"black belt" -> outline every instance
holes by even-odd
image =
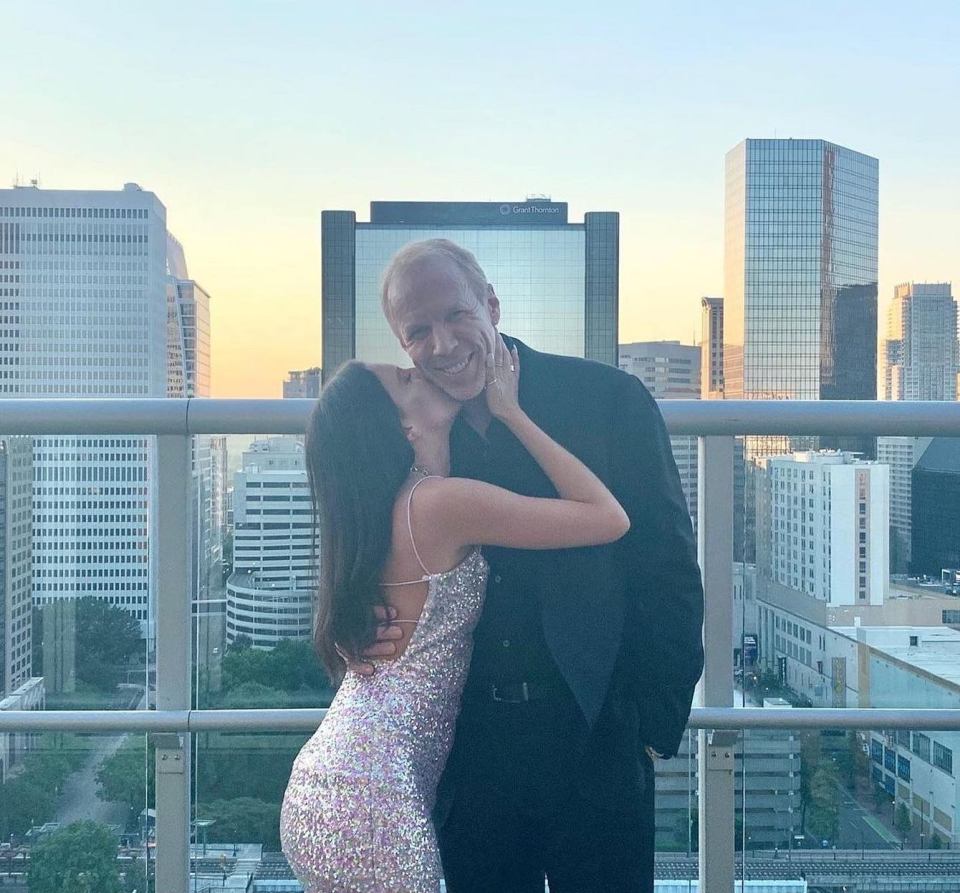
[[[564,690],[556,685],[531,682],[519,682],[515,683],[498,683],[475,684],[468,687],[465,693],[466,697],[474,701],[488,701],[502,703],[523,703],[531,701],[557,698],[563,695]]]

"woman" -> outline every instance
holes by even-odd
[[[492,415],[506,425],[544,470],[559,495],[557,499],[528,498],[475,480],[449,478],[449,431],[461,407],[413,369],[349,362],[325,388],[311,419],[307,440],[308,469],[321,523],[321,579],[315,636],[317,649],[334,677],[344,679],[323,723],[296,759],[282,808],[281,833],[285,855],[308,893],[383,891],[437,893],[441,866],[430,816],[437,784],[449,751],[470,656],[472,632],[480,615],[488,570],[480,545],[542,550],[597,545],[620,539],[630,524],[624,511],[596,475],[531,422],[518,404],[519,359],[497,335],[494,355],[487,358],[486,400]],[[391,610],[405,631],[395,659],[380,664],[372,677],[344,671],[374,638],[376,611]]]

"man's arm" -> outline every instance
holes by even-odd
[[[674,755],[678,749],[689,714],[694,688],[703,670],[702,626],[703,620],[703,593],[695,537],[664,422],[656,403],[637,378],[622,375],[615,407],[612,490],[632,521],[629,533],[615,546],[627,601],[622,659],[640,710],[641,740],[663,755]]]

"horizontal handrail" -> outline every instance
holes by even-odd
[[[118,732],[279,731],[314,731],[328,711],[321,709],[289,709],[212,709],[181,711],[131,710],[0,711],[0,733],[51,731]],[[779,729],[783,730],[844,729],[878,730],[893,729],[960,731],[960,709],[881,708],[693,708],[688,725],[689,729]]]
[[[0,434],[142,434],[302,434],[315,401],[308,399],[133,398],[0,399]],[[913,401],[667,400],[658,401],[671,434],[709,435],[851,435],[960,436],[960,402]]]

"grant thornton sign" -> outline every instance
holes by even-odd
[[[537,200],[515,202],[371,202],[370,223],[376,225],[421,226],[441,227],[446,226],[520,226],[567,225],[568,203]]]

